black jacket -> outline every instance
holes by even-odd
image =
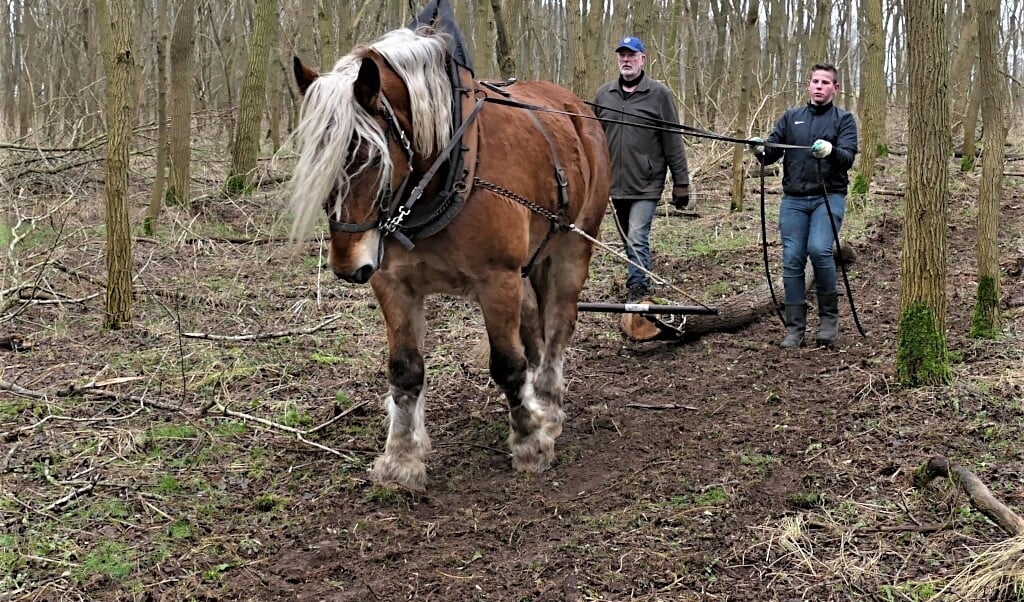
[[[813,157],[809,149],[784,149],[767,146],[761,161],[767,165],[784,156],[782,188],[785,194],[793,196],[816,196],[825,192],[847,194],[849,182],[848,172],[853,165],[858,149],[857,125],[852,114],[829,103],[824,105],[808,104],[787,110],[777,122],[766,142],[771,142],[804,146],[810,146],[818,139],[828,140],[833,146],[831,154],[820,161],[822,176],[818,175],[818,160]]]
[[[689,185],[688,167],[684,144],[680,133],[630,126],[629,122],[657,127],[658,123],[637,116],[644,116],[657,120],[680,123],[671,91],[664,85],[645,74],[635,91],[626,99],[617,80],[606,83],[598,89],[595,95],[595,113],[597,117],[608,121],[601,121],[607,137],[612,164],[612,179],[610,196],[614,199],[632,200],[659,199],[665,186],[667,172],[671,171],[674,185]]]

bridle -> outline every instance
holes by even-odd
[[[404,203],[402,201],[405,191],[412,177],[414,170],[412,163],[414,156],[409,138],[401,127],[392,106],[382,92],[380,114],[385,123],[384,134],[386,138],[393,137],[403,151],[409,170],[396,191],[392,190],[390,181],[384,183],[374,203],[379,208],[376,218],[367,222],[355,223],[344,222],[338,219],[330,208],[325,208],[328,214],[328,224],[330,232],[360,233],[375,229],[380,231],[378,262],[383,254],[383,241],[390,236],[395,238],[407,249],[413,249],[413,243],[401,229],[406,218],[410,215],[412,208],[442,165],[448,162],[453,149],[461,143],[462,137],[481,109],[487,98],[482,97],[478,99],[474,108],[451,137],[448,143],[438,154],[432,165],[423,175],[419,183],[409,194]]]
[[[380,114],[386,125],[384,132],[386,138],[393,137],[403,151],[409,170],[399,186],[396,194],[392,189],[390,180],[384,183],[374,203],[378,210],[376,218],[369,221],[358,223],[343,222],[335,217],[335,211],[325,206],[328,217],[328,227],[331,232],[360,233],[378,228],[385,236],[392,234],[398,229],[410,210],[408,205],[398,205],[413,172],[412,162],[413,156],[410,139],[400,125],[390,103],[382,93]]]

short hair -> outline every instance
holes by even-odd
[[[833,76],[833,81],[838,81],[838,73],[837,69],[833,64],[825,62],[817,63],[812,66],[809,72],[810,73],[817,71],[825,71],[830,72]]]

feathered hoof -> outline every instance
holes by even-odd
[[[509,444],[511,449],[513,469],[518,472],[526,472],[541,473],[552,467],[555,463],[554,439],[542,430],[538,430],[526,437],[520,437],[514,434],[510,437]]]
[[[371,474],[373,481],[378,484],[387,487],[395,487],[415,492],[424,492],[426,488],[427,477],[425,464],[420,460],[412,458],[401,458],[385,455],[381,455],[375,462]]]

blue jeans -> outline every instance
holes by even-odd
[[[652,264],[649,240],[652,223],[658,204],[658,199],[640,200],[631,200],[613,199],[612,203],[627,256],[631,261],[642,266],[649,272]],[[649,290],[651,285],[648,275],[631,264],[627,264],[627,289],[639,288]]]
[[[786,303],[792,304],[805,302],[805,266],[809,256],[811,261],[817,291],[825,293],[837,291],[836,265],[833,255],[834,232],[830,223],[829,207],[835,223],[835,232],[840,230],[845,212],[845,195],[834,193],[828,195],[828,207],[822,195],[803,197],[783,195],[779,215],[779,228],[782,244],[783,277]]]

